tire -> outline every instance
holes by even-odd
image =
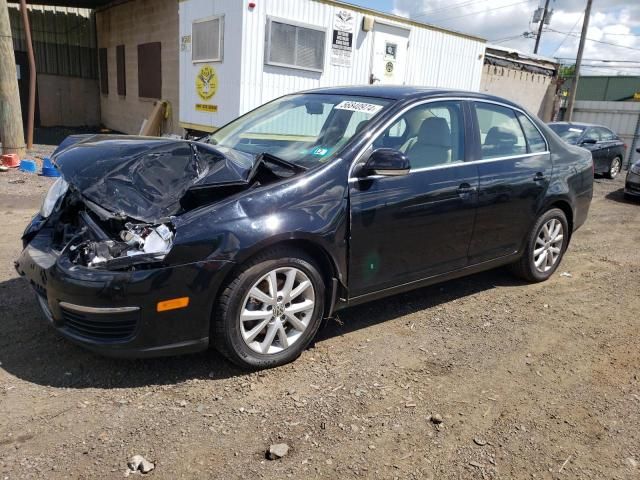
[[[295,360],[313,339],[322,321],[324,311],[325,285],[321,274],[313,259],[304,252],[287,248],[275,248],[258,255],[239,268],[221,294],[212,321],[212,342],[216,350],[237,365],[245,369],[253,370],[277,367]],[[301,291],[287,303],[287,286],[290,282],[289,290],[293,296],[302,287]],[[274,298],[272,284],[277,284],[278,298]],[[241,321],[241,313],[245,319]]]
[[[530,282],[541,282],[546,280],[553,274],[560,264],[567,247],[570,233],[565,213],[561,209],[553,208],[542,214],[538,219],[527,237],[525,249],[521,258],[511,266],[512,273]],[[545,225],[549,231],[549,225],[561,225],[561,230],[557,235],[563,235],[558,241],[545,242]],[[540,267],[536,266],[536,261],[543,258],[545,251],[539,252],[539,248],[546,248],[546,256]],[[553,238],[551,229],[549,238]],[[551,259],[547,256],[552,254]]]
[[[614,179],[620,173],[622,165],[622,161],[620,157],[615,157],[611,162],[608,170],[606,173],[606,177],[610,179]]]

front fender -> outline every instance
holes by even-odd
[[[247,191],[243,194],[175,219],[176,235],[172,252],[167,257],[167,261],[184,261],[195,254],[199,259],[231,261],[240,264],[260,251],[280,243],[290,241],[308,242],[325,252],[333,264],[341,282],[346,283],[348,210],[346,173],[342,175],[340,165],[329,165],[314,172],[306,173],[290,181]]]

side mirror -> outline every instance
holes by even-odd
[[[636,147],[636,152],[639,153],[640,153],[640,147],[638,147],[637,149]]]
[[[590,144],[592,145],[597,143],[597,140],[590,138],[586,138],[588,139],[583,139],[581,142],[581,144]]]
[[[361,170],[360,176],[376,175],[393,176],[407,175],[410,171],[410,162],[404,153],[398,150],[390,148],[380,148],[373,151]]]

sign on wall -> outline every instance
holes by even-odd
[[[331,51],[331,64],[336,66],[351,67],[352,63],[353,49],[353,38],[355,31],[355,14],[346,10],[340,10],[335,13],[333,27]]]
[[[202,100],[207,101],[211,99],[215,94],[217,90],[218,84],[217,76],[214,67],[207,65],[203,65],[200,69],[196,77],[195,83],[197,94]]]

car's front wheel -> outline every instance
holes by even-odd
[[[622,165],[622,161],[620,157],[615,157],[611,162],[608,170],[606,174],[606,175],[609,179],[613,179],[618,175],[621,170]]]
[[[221,295],[213,317],[212,341],[217,350],[239,366],[252,369],[269,368],[287,363],[297,358],[315,336],[323,317],[325,291],[323,279],[312,258],[302,252],[289,249],[278,248],[259,255],[240,268]]]
[[[525,249],[521,258],[511,266],[514,273],[523,279],[533,282],[540,282],[548,279],[555,271],[560,263],[568,244],[569,234],[568,224],[565,213],[560,209],[554,208],[547,211],[539,217],[528,236]]]

